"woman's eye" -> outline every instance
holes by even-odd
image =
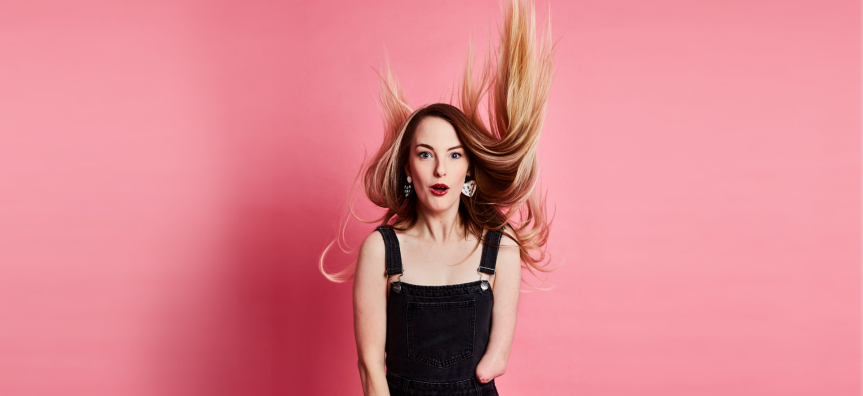
[[[454,153],[451,155],[456,156],[452,158],[456,159],[461,158],[462,154],[458,153]]]
[[[427,155],[430,153],[426,152],[422,152],[419,154],[421,158],[428,158],[430,157],[425,157],[422,155]]]

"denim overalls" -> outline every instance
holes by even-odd
[[[387,306],[386,362],[388,387],[392,396],[498,396],[494,380],[484,384],[475,379],[475,370],[486,350],[490,335],[494,298],[489,282],[480,275],[480,280],[464,284],[436,286],[415,285],[397,281],[391,281]],[[388,226],[380,226],[375,229],[383,234],[386,250],[386,275],[392,280],[392,276],[403,274],[399,243],[394,230]],[[479,271],[492,276],[494,272],[501,235],[500,231],[488,231],[486,235],[486,243],[483,248]]]

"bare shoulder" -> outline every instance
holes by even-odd
[[[507,247],[513,247],[517,248],[518,246],[517,242],[513,239],[506,233],[502,233],[500,244],[502,248]],[[512,233],[515,231],[511,230],[513,229],[508,227],[506,230],[508,233]]]
[[[497,267],[504,267],[505,272],[508,268],[511,271],[520,268],[521,259],[520,256],[520,250],[517,242],[504,232],[500,241],[500,247],[498,255],[498,260]],[[512,229],[508,227],[506,232],[513,233]]]
[[[493,287],[495,295],[500,298],[501,302],[511,297],[516,302],[521,280],[521,261],[520,250],[517,242],[503,232],[500,242],[500,246],[497,257],[495,281]],[[512,229],[508,227],[506,231],[512,233]]]
[[[385,271],[385,246],[383,237],[379,231],[372,231],[364,240],[359,250],[357,261],[357,266],[356,271],[359,273],[379,273],[382,278]]]
[[[380,231],[373,230],[364,240],[359,250],[368,254],[380,254],[381,258],[385,253],[385,245],[384,240],[382,235]]]

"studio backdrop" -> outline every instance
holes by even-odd
[[[3,1],[0,14],[0,395],[39,395],[362,395],[352,321],[351,284],[329,282],[318,269],[319,254],[337,237],[356,170],[380,147],[383,131],[376,72],[388,57],[412,107],[450,99],[466,61],[472,35],[479,57],[495,39],[502,15],[497,1],[36,1]],[[553,219],[548,247],[551,273],[524,273],[516,333],[506,373],[495,380],[502,395],[682,396],[859,395],[861,391],[861,7],[859,1],[540,1],[535,16],[541,26],[550,14],[555,42],[554,75],[539,151],[542,191]],[[360,242],[376,226],[350,219],[345,230],[346,253],[334,247],[326,257],[325,268],[331,274],[352,266]],[[379,215],[357,189],[353,199],[363,219]]]

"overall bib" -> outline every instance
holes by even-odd
[[[391,396],[498,396],[494,380],[484,384],[479,382],[475,376],[475,370],[486,350],[490,335],[493,304],[494,300],[492,290],[486,278],[474,282],[452,285],[433,286],[415,285],[398,281],[392,281],[388,292],[386,342],[386,376]],[[389,278],[403,273],[399,243],[394,230],[388,226],[380,226],[375,229],[383,234],[386,250],[386,274]],[[485,236],[487,243],[483,248],[479,271],[490,276],[494,274],[499,247],[491,247],[488,243],[499,246],[502,234],[498,231],[488,231]]]

